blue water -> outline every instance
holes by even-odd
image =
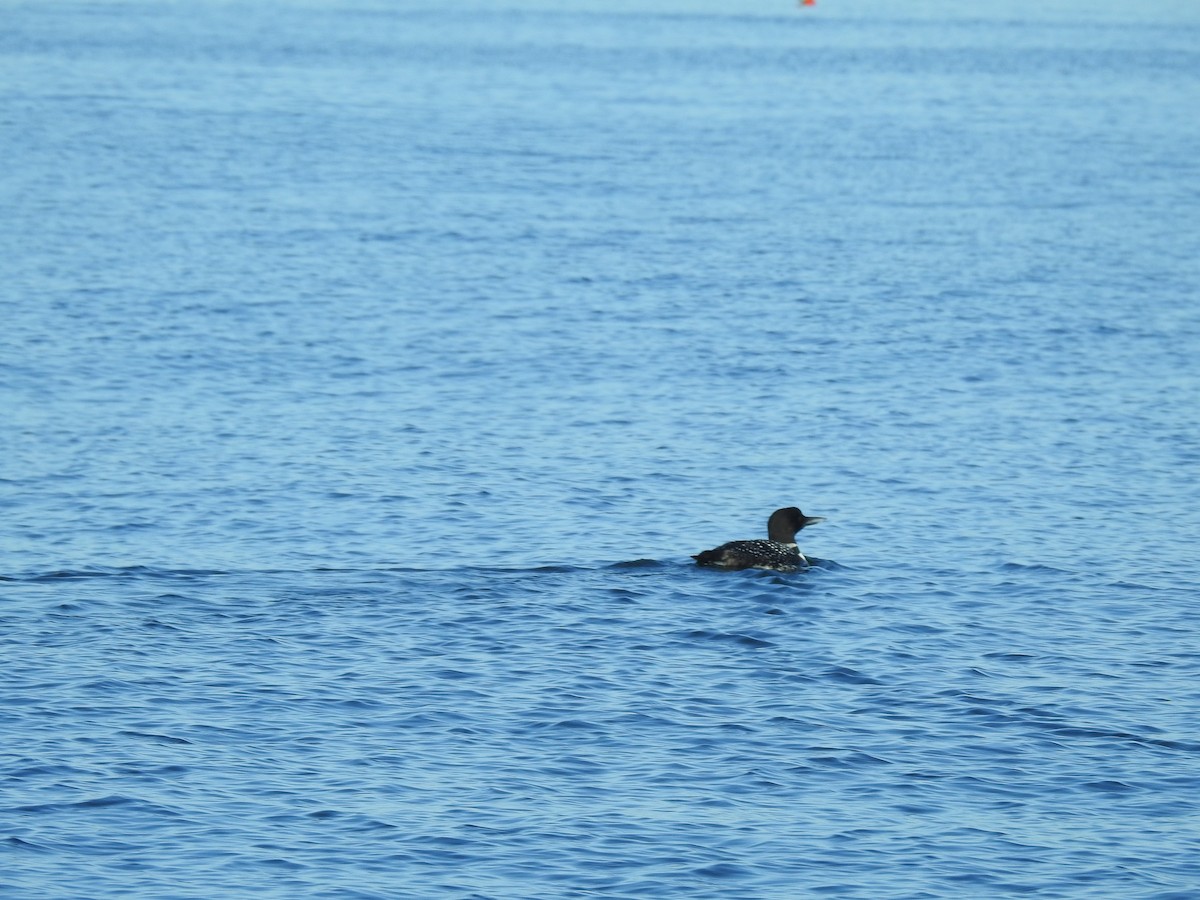
[[[633,3],[25,2],[5,3],[0,44],[0,847],[0,896],[19,898],[886,898],[1200,897],[1200,115],[1200,8],[1171,0],[993,4],[667,0]],[[764,537],[767,514],[785,504],[828,519],[800,537],[818,566],[798,574],[698,570],[688,556],[729,539]]]

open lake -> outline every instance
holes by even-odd
[[[0,895],[18,900],[709,898],[719,899],[1200,898],[1200,6],[1183,0],[1037,2],[601,0],[62,2],[7,0],[0,18]],[[827,520],[799,536],[815,567],[795,574],[699,570],[689,556],[733,538],[765,538],[768,513],[792,504]]]

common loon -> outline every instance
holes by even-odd
[[[756,568],[790,572],[807,567],[810,563],[798,549],[795,538],[797,532],[810,525],[823,521],[823,517],[805,516],[796,506],[776,510],[768,520],[768,540],[754,540],[732,541],[693,556],[699,566],[707,566],[733,570]]]

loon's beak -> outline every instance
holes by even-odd
[[[803,516],[804,520],[801,526],[803,528],[825,521],[825,517],[813,516]]]

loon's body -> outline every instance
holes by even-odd
[[[768,540],[732,541],[693,556],[698,565],[733,570],[756,568],[789,572],[808,567],[809,561],[799,550],[795,540],[796,533],[805,527],[823,521],[822,517],[805,516],[797,507],[778,509],[771,516],[768,523]]]

